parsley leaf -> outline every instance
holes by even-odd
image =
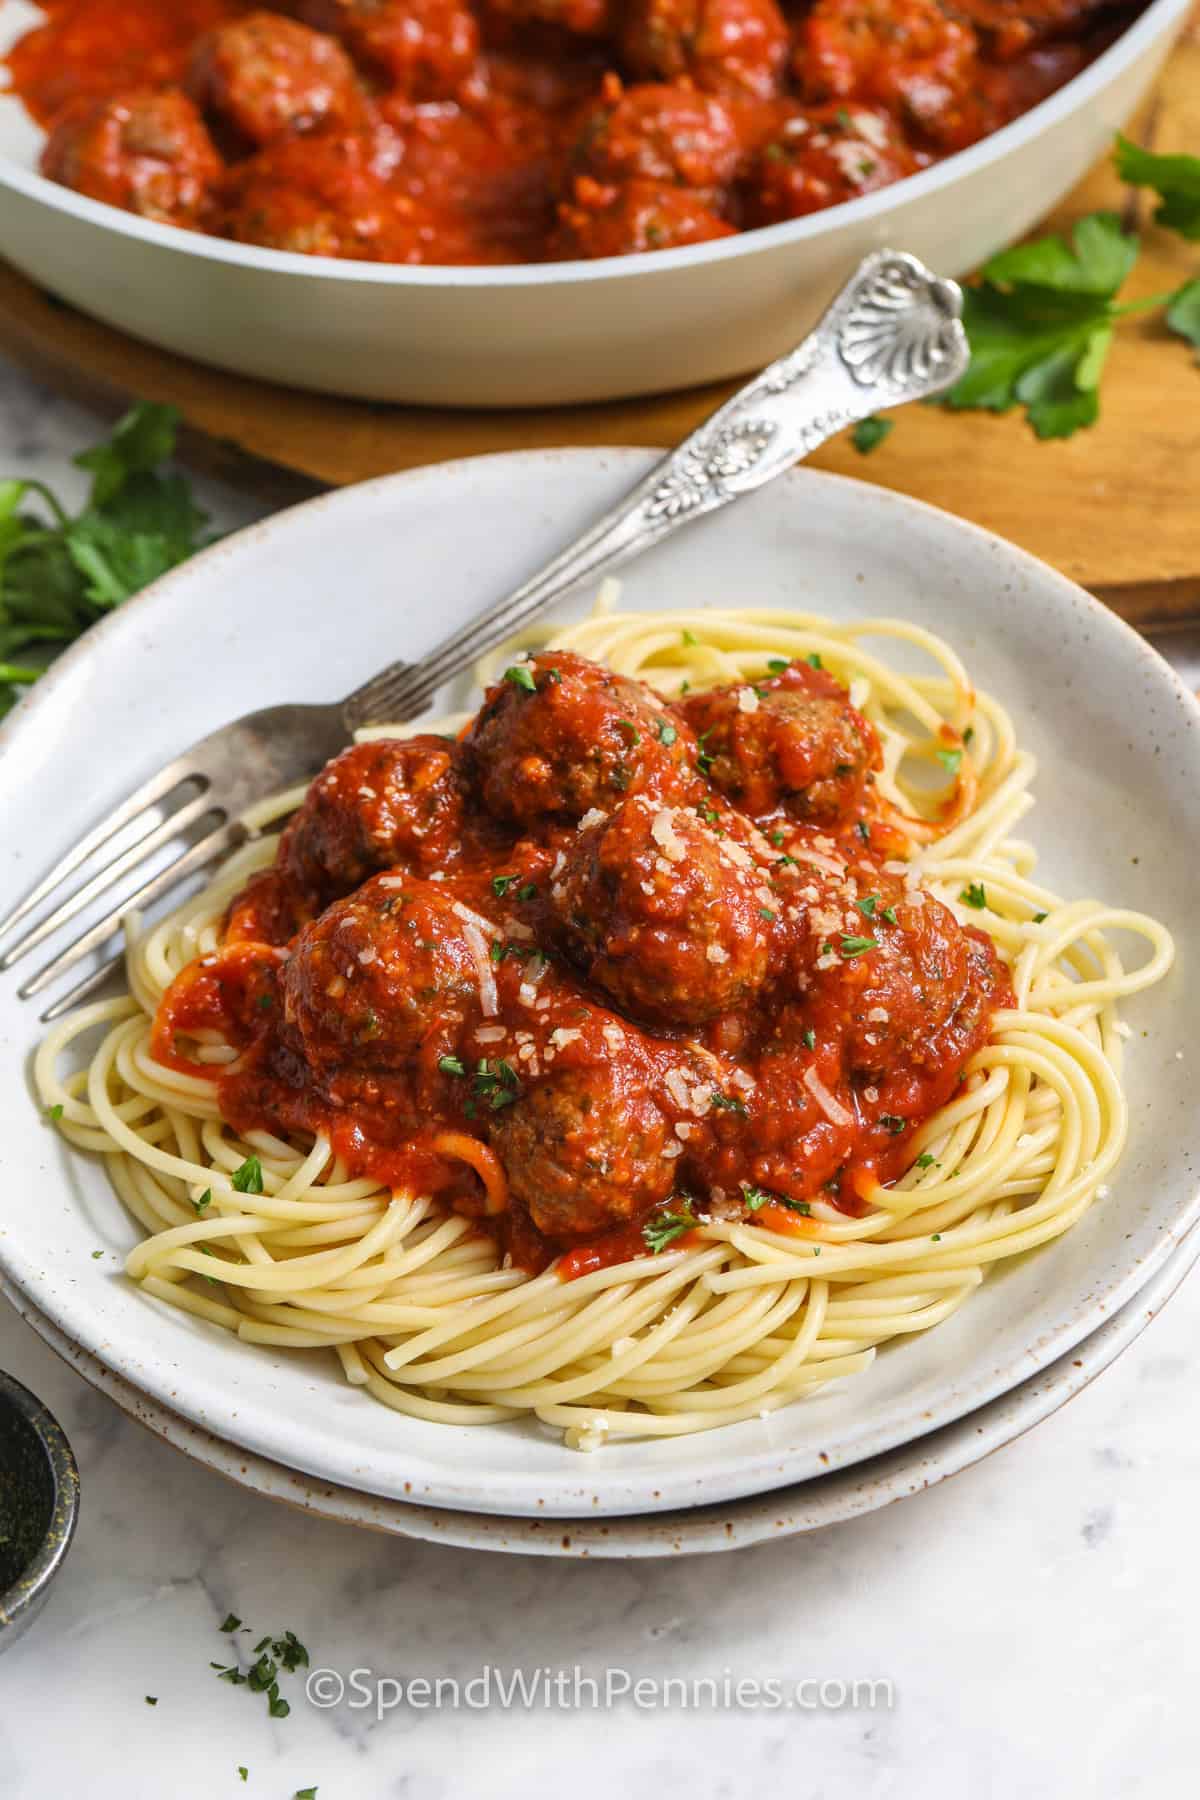
[[[871,937],[848,935],[842,935],[840,948],[843,959],[852,960],[878,947],[877,940]]]
[[[882,444],[894,428],[894,420],[872,416],[858,422],[852,433],[852,441],[855,449],[862,455],[869,454]]]
[[[231,1185],[235,1191],[248,1194],[262,1194],[264,1190],[262,1168],[260,1160],[256,1155],[250,1155],[231,1176]]]
[[[673,1241],[695,1227],[697,1222],[690,1212],[656,1214],[643,1225],[642,1236],[652,1254],[658,1255]]]
[[[676,742],[678,735],[676,726],[665,720],[660,720],[658,724],[658,739],[664,746],[669,747]]]
[[[914,1166],[923,1170],[932,1167],[940,1167],[940,1165],[930,1152],[922,1152],[915,1160]]]
[[[1177,291],[1166,311],[1166,323],[1171,330],[1184,338],[1200,351],[1200,278],[1187,283]]]
[[[178,416],[172,408],[141,404],[120,420],[107,440],[75,458],[93,477],[89,499],[78,515],[70,516],[52,491],[37,481],[0,480],[0,716],[36,680],[55,649],[77,638],[95,619],[203,547],[206,518],[197,508],[187,479],[160,467],[173,452]]]
[[[1070,244],[1056,233],[1001,253],[986,263],[980,283],[965,293],[963,318],[973,353],[967,371],[946,397],[946,404],[955,409],[979,408],[1001,412],[1020,404],[1039,438],[1063,437],[1095,422],[1099,414],[1098,386],[1113,334],[1113,324],[1125,309],[1113,304],[1138,255],[1138,239],[1125,234],[1115,213],[1085,215],[1075,227]]]
[[[1152,188],[1159,196],[1160,204],[1154,215],[1155,222],[1178,232],[1189,240],[1200,241],[1200,158],[1186,154],[1162,155],[1146,150],[1118,134],[1115,156],[1117,172],[1123,181],[1135,186]]]
[[[979,910],[985,909],[988,904],[985,886],[981,883],[972,882],[960,892],[959,898],[962,903],[972,908]]]
[[[504,671],[504,680],[517,687],[532,692],[536,692],[536,686],[533,674],[526,665],[512,665]]]

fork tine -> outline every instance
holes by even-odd
[[[91,994],[104,985],[113,974],[124,965],[126,953],[122,950],[81,981],[66,994],[49,1006],[40,1016],[41,1022],[50,1024],[63,1016]]]
[[[251,835],[241,820],[232,820],[200,840],[117,905],[23,984],[17,993],[22,1000],[38,993],[116,931],[127,913],[149,904],[176,884],[185,876],[203,867],[237,847]]]
[[[111,836],[157,800],[163,798],[183,782],[193,779],[207,781],[201,771],[195,770],[180,757],[157,773],[123,801],[73,847],[0,922],[1,940],[68,876],[85,861]]]
[[[166,818],[146,836],[142,836],[16,942],[0,958],[0,970],[6,970],[68,922],[122,876],[138,866],[146,857],[209,812],[217,816],[217,822],[223,823],[226,816],[222,809],[215,808],[205,792]]]

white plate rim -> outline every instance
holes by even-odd
[[[250,1492],[327,1521],[420,1542],[495,1553],[589,1560],[630,1560],[718,1554],[811,1533],[854,1520],[917,1495],[969,1469],[1047,1420],[1080,1394],[1132,1346],[1182,1286],[1200,1256],[1200,1228],[1195,1227],[1139,1293],[1064,1357],[992,1402],[933,1433],[869,1461],[795,1485],[720,1506],[607,1518],[508,1517],[388,1499],[310,1478],[231,1443],[150,1398],[72,1340],[0,1275],[0,1291],[34,1332],[89,1385],[106,1395],[124,1414],[180,1454]]]
[[[877,191],[816,214],[697,245],[625,256],[535,265],[458,266],[454,265],[388,265],[299,254],[243,245],[156,223],[71,191],[6,156],[0,158],[0,183],[45,206],[122,235],[181,254],[255,270],[378,286],[461,288],[510,288],[609,281],[625,273],[630,278],[725,261],[787,244],[800,244],[820,235],[832,217],[835,224],[869,222],[886,216],[899,192],[902,201],[930,196],[1003,158],[1073,111],[1085,109],[1114,69],[1137,56],[1169,23],[1187,12],[1194,0],[1151,0],[1143,13],[1089,66],[1053,94],[1003,128],[932,167]],[[10,96],[1,88],[0,103]]]
[[[618,463],[632,484],[655,459],[652,451],[582,449],[507,453],[423,467],[317,497],[220,542],[95,626],[87,638],[72,646],[0,730],[0,754],[10,749],[23,724],[55,703],[55,693],[102,635],[120,634],[172,589],[185,587],[244,545],[269,543],[298,516],[351,510],[382,490],[415,489],[419,484],[459,479],[483,465],[526,465],[543,471],[559,464]],[[1128,626],[1082,590],[1022,550],[922,502],[845,477],[800,468],[780,480],[854,491],[859,500],[879,512],[881,532],[886,530],[887,515],[914,514],[972,540],[977,551],[1004,555],[1040,585],[1056,587],[1101,630],[1120,634],[1127,648],[1170,689],[1194,728],[1200,727],[1200,706],[1172,669]],[[1125,1305],[1162,1266],[1200,1214],[1199,1185],[1167,1231],[1118,1281],[1108,1285],[1075,1320],[1039,1337],[1020,1370],[996,1376],[967,1399],[960,1396],[939,1422],[944,1423],[986,1403],[1079,1344],[1103,1317]],[[139,1379],[136,1356],[123,1353],[73,1318],[67,1298],[49,1292],[15,1262],[11,1241],[0,1231],[0,1268],[53,1322],[145,1392],[169,1406],[178,1405],[178,1388],[155,1373]],[[579,1487],[569,1508],[559,1505],[559,1512],[620,1514],[645,1510],[670,1510],[673,1503],[645,1482],[617,1501]],[[795,1482],[794,1460],[773,1452],[751,1459],[754,1477],[741,1476],[722,1493],[766,1492]],[[471,1511],[480,1501],[478,1476],[465,1482],[459,1477],[405,1485],[438,1505]],[[240,1413],[234,1439],[249,1449],[333,1482],[339,1477],[280,1449],[276,1437],[257,1436]],[[923,1414],[874,1445],[823,1462],[829,1467],[845,1466],[936,1430],[938,1423]],[[548,1505],[531,1481],[518,1494],[487,1496],[490,1511],[536,1515]],[[213,1421],[200,1405],[196,1422]],[[580,1458],[567,1452],[577,1475]]]

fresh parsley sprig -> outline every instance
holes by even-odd
[[[1115,162],[1118,175],[1129,185],[1150,188],[1158,194],[1160,203],[1154,215],[1155,223],[1176,231],[1189,240],[1200,241],[1200,158],[1185,154],[1165,155],[1146,150],[1119,134],[1116,141]]]
[[[76,515],[69,514],[53,491],[40,482],[15,479],[0,481],[0,717],[41,673],[52,655],[80,635],[91,623],[201,548],[207,517],[196,507],[189,482],[164,466],[174,450],[179,414],[172,408],[143,403],[120,420],[108,438],[74,459],[93,476],[88,501]]]

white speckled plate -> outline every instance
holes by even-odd
[[[629,605],[797,603],[844,617],[904,613],[953,640],[980,683],[1004,698],[1041,765],[1038,808],[1023,831],[1041,845],[1049,883],[1158,913],[1178,936],[1182,956],[1170,980],[1129,1007],[1131,1138],[1108,1197],[1062,1240],[996,1274],[951,1321],[919,1339],[888,1347],[866,1375],[772,1416],[700,1436],[576,1455],[531,1424],[456,1429],[399,1417],[345,1384],[331,1359],[251,1348],[132,1290],[119,1268],[136,1234],[98,1167],[72,1154],[29,1104],[26,1064],[40,1028],[8,979],[0,995],[0,1117],[6,1154],[0,1268],[54,1325],[152,1399],[244,1449],[343,1488],[432,1505],[505,1515],[574,1517],[675,1510],[766,1492],[871,1458],[960,1419],[1054,1363],[1132,1298],[1165,1262],[1199,1212],[1189,976],[1200,802],[1200,710],[1170,669],[1140,638],[1067,581],[1015,549],[946,515],[870,486],[801,470],[633,565],[625,589]],[[23,887],[109,805],[167,757],[227,717],[275,701],[331,698],[397,655],[413,655],[536,565],[646,470],[646,452],[576,451],[475,459],[385,479],[314,501],[226,541],[108,619],[62,660],[0,734],[0,900]]]
[[[509,1553],[588,1559],[619,1559],[715,1553],[811,1532],[864,1515],[930,1488],[990,1455],[1050,1416],[1091,1383],[1138,1338],[1180,1286],[1200,1255],[1200,1231],[1197,1227],[1136,1296],[1073,1351],[995,1401],[951,1425],[865,1463],[762,1496],[684,1511],[597,1519],[512,1518],[388,1500],[313,1480],[221,1440],[153,1401],[70,1340],[1,1279],[0,1286],[29,1324],[67,1363],[131,1417],[174,1448],[250,1491],[337,1522],[422,1541]]]

